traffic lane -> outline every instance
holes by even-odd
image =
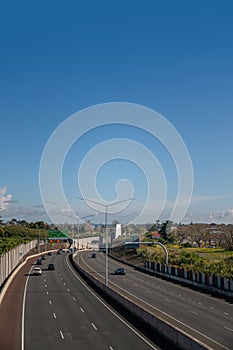
[[[65,277],[63,280],[67,279],[67,266],[69,266],[70,274],[69,278],[70,282],[68,287],[74,295],[76,301],[80,303],[80,311],[84,314],[88,316],[88,319],[93,319],[92,323],[104,334],[104,337],[108,339],[107,342],[111,344],[115,349],[115,347],[124,349],[125,348],[129,348],[129,349],[140,346],[140,349],[145,347],[145,342],[149,341],[137,331],[128,324],[113,310],[95,293],[86,285],[69,264],[68,261],[62,260],[62,264],[63,264],[61,269],[62,273]],[[84,289],[77,290],[77,278],[80,282]],[[112,323],[111,332],[105,327],[110,323],[108,322]],[[132,339],[132,331],[136,337],[136,344],[134,339]],[[103,313],[103,306],[108,312]],[[68,286],[68,283],[65,284]]]
[[[31,310],[31,314],[30,319],[27,319],[28,314],[26,310],[26,322],[28,329],[25,341],[34,349],[42,346],[46,349],[52,348],[61,349],[67,346],[71,349],[84,348],[107,349],[111,348],[124,349],[147,349],[156,348],[150,346],[125,325],[119,326],[122,322],[115,316],[87,290],[85,286],[76,279],[75,288],[75,296],[69,282],[72,270],[68,270],[68,266],[63,264],[66,256],[59,256],[54,260],[57,267],[56,271],[45,271],[45,276],[37,277],[38,280],[42,277],[46,280],[41,283],[35,279],[30,277],[29,290],[30,298],[27,298],[27,305],[26,309]],[[29,330],[31,326],[27,321],[32,321],[39,332],[35,333]],[[43,312],[39,312],[40,304],[37,296],[42,297],[42,302],[43,310],[47,309],[43,316]],[[35,324],[35,318],[39,311],[38,321]],[[51,320],[52,316],[55,327],[51,326]],[[44,303],[44,294],[49,298]],[[46,293],[43,293],[45,283],[46,281]],[[42,293],[32,293],[36,290],[42,291]],[[39,343],[35,337],[42,339]],[[80,294],[83,300],[79,300]],[[45,333],[43,337],[41,333]]]
[[[22,307],[24,288],[28,273],[35,260],[35,257],[27,260],[27,262],[23,265],[10,284],[0,306],[0,346],[1,350],[21,350],[21,317]]]
[[[44,349],[51,349],[55,345],[56,347],[59,346],[59,338],[57,333],[57,329],[55,325],[53,315],[50,310],[48,300],[48,288],[45,270],[44,270],[41,276],[31,276],[28,280],[26,295],[25,315],[24,332],[24,350],[28,350],[33,349],[37,350],[41,349],[42,344]],[[43,321],[46,319],[46,322]]]
[[[53,271],[46,271],[42,279],[39,277],[30,281],[28,290],[27,294],[31,296],[31,298],[27,298],[27,309],[30,310],[31,317],[30,318],[26,312],[26,322],[28,331],[26,332],[25,343],[27,344],[26,348],[38,349],[42,346],[46,349],[56,348],[57,349],[64,349],[64,346],[68,346],[70,350],[77,348],[77,334],[83,331],[85,335],[91,332],[89,328],[86,333],[86,327],[82,324],[80,319],[76,319],[73,321],[71,317],[73,312],[73,302],[71,309],[69,301],[71,300],[67,290],[66,283],[60,277],[58,259],[53,259],[57,270]],[[36,304],[34,289],[41,298]],[[45,290],[42,282],[46,283]],[[33,283],[33,289],[29,286]],[[81,342],[79,341],[78,345],[80,346]],[[46,299],[44,303],[44,295]]]
[[[126,277],[117,279],[117,276],[110,276],[110,280],[118,284],[120,283],[122,288],[124,289],[128,288],[128,282],[130,282],[130,290],[132,294],[136,295],[143,300],[146,298],[147,303],[168,313],[177,318],[182,322],[186,322],[191,325],[195,325],[196,329],[200,331],[204,330],[218,341],[222,340],[224,338],[227,344],[232,341],[231,334],[227,328],[231,327],[232,323],[232,305],[224,302],[220,302],[212,297],[204,296],[198,292],[190,293],[184,288],[166,282],[158,285],[156,281],[158,279],[148,283],[148,278],[137,278],[138,273],[128,271]]]
[[[189,324],[195,323],[195,325],[200,332],[203,329],[208,330],[209,326],[209,332],[213,335],[217,336],[216,332],[218,332],[220,337],[218,340],[222,339],[223,333],[227,338],[227,328],[224,332],[224,325],[230,327],[232,324],[232,317],[228,305],[224,305],[224,309],[220,310],[214,302],[216,300],[212,299],[213,303],[212,306],[205,305],[204,300],[201,304],[198,298],[187,297],[186,293],[183,293],[183,289],[179,289],[175,292],[166,286],[162,288],[154,283],[149,284],[145,277],[135,280],[135,275],[133,272],[131,280],[129,271],[125,277],[117,276],[110,276],[110,280],[118,285],[120,284],[123,289],[128,288],[128,284],[130,280],[130,292],[142,300],[146,300],[148,304],[152,305],[177,318],[183,322],[184,320]],[[222,310],[226,310],[226,306],[228,306],[228,312]],[[141,287],[143,284],[143,290]]]
[[[88,339],[84,339],[84,344],[82,344],[83,337],[77,336],[81,333],[86,334],[91,334],[91,329],[86,327],[80,318],[73,320],[72,315],[75,303],[70,306],[71,299],[65,283],[60,277],[57,261],[55,260],[57,268],[55,271],[47,271],[45,280],[46,284],[46,291],[44,294],[44,287],[38,282],[37,284],[35,279],[30,281],[27,294],[31,296],[31,298],[27,298],[27,309],[30,310],[31,316],[30,318],[26,312],[26,322],[28,331],[25,338],[26,347],[38,350],[42,346],[46,349],[56,348],[57,349],[64,349],[64,346],[68,346],[71,349],[77,349],[77,341],[79,339],[78,346],[86,346],[90,345]],[[36,289],[41,297],[40,302],[35,303],[34,292]],[[42,281],[40,277],[37,277],[37,281]],[[44,304],[43,300],[44,300],[43,296],[47,296]],[[33,288],[29,286],[33,284]],[[40,293],[42,289],[42,294]]]
[[[114,276],[109,275],[109,281],[115,280],[116,284],[121,286],[125,290],[130,291],[132,295],[136,295],[143,302],[146,300],[147,305],[163,311],[184,323],[209,337],[223,346],[230,348],[232,341],[232,315],[229,310],[229,305],[232,310],[232,305],[217,299],[180,286],[136,271],[130,267],[127,267],[127,276]],[[87,252],[85,255],[87,263],[97,267],[97,260],[102,264],[98,265],[99,271],[103,271],[103,264],[105,264],[105,258],[100,253],[100,258],[93,261],[89,257]],[[109,258],[109,270],[114,270],[119,264]],[[215,303],[217,306],[209,306],[210,302]],[[208,306],[205,305],[204,300],[208,300]],[[190,298],[191,294],[197,303]],[[203,303],[199,302],[201,297]],[[218,312],[221,307],[221,314]],[[138,279],[136,276],[140,276]]]
[[[213,312],[218,314],[221,313],[221,315],[226,321],[233,321],[232,308],[232,304],[231,304],[220,299],[209,295],[204,294],[199,292],[159,278],[140,272],[129,266],[125,267],[125,265],[121,264],[110,258],[109,261],[109,278],[110,280],[115,278],[113,274],[115,269],[120,266],[124,267],[127,271],[127,279],[123,278],[123,280],[128,281],[130,280],[133,286],[137,289],[143,284],[144,288],[148,288],[147,291],[150,294],[158,292],[166,297],[172,297],[174,302],[174,298],[178,298],[175,301],[179,303],[180,299],[185,300],[187,304],[187,307],[191,307],[194,303],[195,308],[204,308],[204,312]],[[101,254],[99,255],[99,259],[93,259],[89,260],[88,253],[87,255],[86,262],[96,269],[97,272],[105,276],[105,257]],[[180,306],[184,306],[183,301]]]
[[[145,303],[170,315],[182,323],[209,337],[223,346],[230,348],[232,343],[232,312],[228,309],[232,309],[232,305],[217,299],[180,286],[137,271],[131,267],[127,267],[127,276],[119,276],[109,275],[109,280],[140,299],[140,301]],[[95,259],[90,259],[89,252],[82,252],[81,258],[98,273],[104,276],[105,255],[99,253]],[[125,266],[109,258],[109,271],[114,271],[115,267]],[[207,306],[205,303],[207,300]]]
[[[83,313],[87,314],[88,309],[84,307],[86,302],[88,307],[90,305],[90,301],[88,299],[88,303],[86,299],[88,295],[86,289],[82,290],[77,290],[77,279],[76,281],[77,276],[75,272],[75,275],[73,270],[69,270],[72,272],[71,279],[72,277],[74,278],[73,285],[67,283],[67,262],[66,264],[63,258],[60,263],[63,263],[63,267],[64,271],[63,270],[64,279],[61,274],[62,281],[66,284],[68,289],[75,294],[75,299],[79,301],[80,301],[81,306],[80,307],[80,311]],[[94,324],[94,328],[96,327],[96,323],[100,321],[98,319],[103,320],[103,316],[106,314],[101,314],[101,310],[96,309],[96,314],[98,321],[96,322],[91,322]],[[131,339],[127,338],[128,339],[124,340],[124,334],[122,331],[120,335],[122,338],[123,347],[127,345],[131,348],[129,343],[129,339],[131,342]],[[119,334],[114,338],[110,333],[110,341],[112,342],[112,338],[116,339],[118,340],[118,346],[120,345],[119,342]],[[99,304],[94,303],[95,304],[91,307],[91,311],[93,314],[93,307],[97,308]],[[106,337],[107,336],[109,332],[103,327],[104,331]],[[85,298],[84,302],[82,301],[83,295],[83,291],[84,293]],[[108,324],[109,320],[109,316],[107,316],[107,319],[106,321]],[[115,326],[113,330],[117,329]],[[102,315],[101,319],[100,315]],[[135,346],[135,344],[132,345]]]

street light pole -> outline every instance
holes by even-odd
[[[40,253],[40,228],[38,228],[38,242],[39,240],[38,249],[38,253]]]
[[[80,221],[81,220],[91,217],[95,216],[93,215],[87,215],[89,216],[85,216],[81,218],[78,217],[77,224],[78,230],[77,234],[78,242],[78,265],[79,263],[79,235]],[[79,214],[77,213],[76,213],[77,215]]]
[[[79,221],[86,218],[94,216],[95,215],[90,215],[80,218],[77,212],[76,214],[78,218],[77,221],[77,226],[78,230],[77,234],[78,240],[78,253],[79,251],[79,228],[80,224],[79,226]],[[74,239],[74,228],[75,224],[74,223],[72,230],[72,234],[73,244],[75,248]],[[72,219],[76,219],[75,218],[74,216],[63,215],[65,216]],[[79,257],[78,258],[79,260]]]
[[[108,204],[103,204],[90,199],[85,198],[81,197],[82,198],[76,198],[82,200],[96,204],[105,208],[105,247],[106,253],[105,274],[105,286],[108,287],[108,246],[107,227],[107,223],[108,207],[110,207],[120,203],[133,200],[133,198],[130,198],[115,202]]]
[[[106,254],[105,259],[105,266],[106,264],[105,272],[105,285],[108,286],[108,241],[107,237],[108,239],[107,230],[107,208],[109,207],[105,206],[105,245],[106,251],[105,256]]]

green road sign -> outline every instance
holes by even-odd
[[[61,231],[57,230],[49,230],[49,239],[58,238],[68,239],[68,231],[66,230]]]

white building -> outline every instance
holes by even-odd
[[[116,227],[115,238],[117,238],[122,235],[121,226],[121,224],[116,224]]]

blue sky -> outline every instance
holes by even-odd
[[[39,170],[42,153],[49,138],[56,128],[71,115],[85,108],[98,104],[113,102],[126,102],[142,105],[160,113],[174,126],[184,140],[192,161],[194,176],[193,197],[186,220],[200,221],[233,222],[233,194],[232,189],[233,167],[231,160],[233,145],[232,131],[233,123],[232,112],[233,108],[233,20],[233,5],[231,1],[138,1],[92,1],[82,2],[72,1],[8,2],[1,5],[0,20],[0,83],[1,157],[0,180],[0,214],[4,220],[14,217],[28,220],[47,219],[43,212],[39,183]],[[63,179],[64,191],[73,210],[83,216],[94,212],[76,199],[80,194],[77,182],[77,170],[81,160],[94,145],[114,137],[128,137],[145,145],[158,157],[165,173],[167,184],[167,201],[172,202],[176,193],[177,181],[174,165],[165,149],[149,135],[132,128],[120,126],[117,130],[111,125],[91,131],[73,145],[65,161]],[[119,159],[105,165],[97,176],[97,185],[104,199],[110,201],[116,198],[115,184],[121,178],[128,178],[135,185],[134,204],[115,218],[124,221],[139,208],[144,199],[147,188],[143,172],[133,164]],[[149,213],[143,221],[152,222],[158,218]]]

